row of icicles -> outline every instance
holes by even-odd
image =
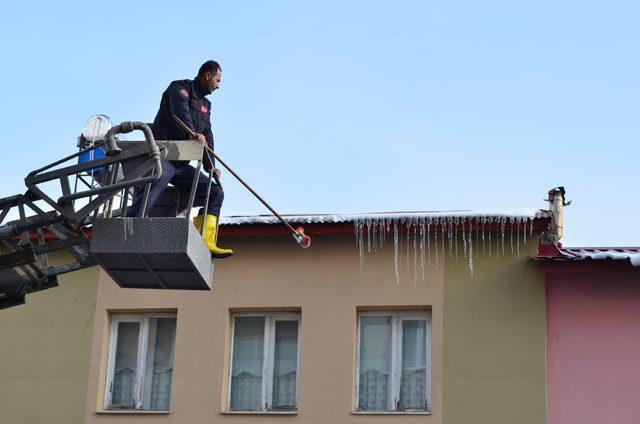
[[[476,218],[458,217],[409,217],[405,218],[374,218],[358,219],[354,223],[356,241],[359,251],[361,275],[364,271],[365,253],[375,252],[385,245],[388,237],[393,237],[395,283],[400,284],[399,269],[400,256],[406,256],[406,268],[410,270],[410,263],[413,262],[414,285],[418,280],[418,260],[420,264],[420,280],[425,281],[425,268],[431,268],[431,254],[433,253],[436,270],[439,255],[458,259],[458,241],[461,234],[463,254],[472,278],[474,271],[473,259],[481,253],[496,256],[505,254],[505,237],[510,245],[511,254],[516,254],[520,258],[520,240],[526,243],[533,233],[533,219],[526,217],[480,217]],[[508,237],[505,233],[507,227],[511,228]],[[492,251],[492,242],[495,242],[495,251]],[[500,230],[496,231],[491,226],[498,226]]]

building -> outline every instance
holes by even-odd
[[[546,276],[547,310],[547,362],[548,424],[631,423],[640,422],[640,384],[638,380],[638,358],[640,354],[640,284],[640,248],[559,248],[555,247],[539,255],[540,269]]]
[[[392,422],[451,423],[542,423],[546,422],[545,309],[545,277],[530,258],[535,255],[538,237],[551,226],[548,212],[490,213],[461,211],[451,212],[287,217],[290,222],[303,225],[314,241],[311,249],[303,250],[269,217],[228,218],[220,236],[238,252],[232,259],[216,262],[214,288],[209,292],[121,289],[98,267],[67,275],[56,289],[30,295],[27,305],[2,311],[0,322],[0,405],[4,423],[87,423],[134,422],[197,423],[249,422],[264,419],[275,422],[326,423]]]

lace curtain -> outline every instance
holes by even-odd
[[[404,320],[402,323],[402,364],[399,401],[398,410],[425,410],[427,406],[426,403],[426,343],[425,339],[426,335],[426,322],[423,320]]]
[[[145,376],[145,396],[143,404],[143,410],[164,411],[170,409],[170,400],[175,342],[176,318],[155,318],[150,320],[150,330],[149,345],[147,353],[147,373]]]
[[[358,409],[364,411],[389,411],[389,394],[392,326],[391,328],[391,316],[362,316],[360,323],[360,345],[359,396]]]
[[[264,331],[265,317],[236,317],[234,323],[234,336],[230,398],[230,406],[232,410],[241,411],[255,411],[262,410],[262,385],[263,363]]]
[[[234,321],[234,334],[231,385],[230,396],[230,409],[238,411],[258,411],[263,410],[269,405],[263,405],[269,400],[263,398],[263,384],[271,384],[271,410],[290,410],[296,408],[297,353],[298,335],[298,320],[271,320],[267,329],[273,342],[272,350],[273,364],[273,381],[263,382],[265,317],[247,317],[237,316]]]
[[[401,325],[396,326],[397,332],[401,332],[402,342],[399,361],[401,367],[398,372],[400,390],[397,404],[393,404],[390,398],[392,391],[391,351],[397,349],[392,342],[394,329],[392,325],[392,316],[363,315],[360,319],[359,388],[358,409],[362,411],[419,410],[426,410],[427,386],[426,363],[426,321],[421,319],[415,320],[398,320]]]
[[[117,342],[115,360],[112,398],[111,405],[120,408],[134,408],[134,389],[137,370],[138,338],[140,324],[136,322],[121,322],[118,326]]]
[[[276,321],[275,328],[274,365],[272,392],[272,409],[294,409],[296,405],[297,350],[298,321],[283,321]]]
[[[146,357],[142,363],[144,368],[138,371],[138,359],[140,330],[141,322],[119,322],[118,327],[117,342],[115,358],[111,407],[119,409],[130,409],[141,408],[145,410],[161,411],[169,410],[175,342],[176,318],[149,318],[148,323],[148,338],[145,342],[147,348]],[[141,387],[137,387],[137,377],[139,373],[143,373],[142,379],[145,384]]]

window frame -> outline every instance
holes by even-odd
[[[267,414],[290,413],[298,411],[299,399],[300,352],[301,340],[301,314],[298,312],[267,312],[263,313],[247,312],[232,313],[231,322],[230,352],[227,385],[226,413],[248,413]],[[236,317],[264,317],[263,342],[263,360],[262,389],[261,410],[251,411],[236,410],[231,408],[231,391],[233,371],[233,360],[235,340],[235,322]],[[276,323],[279,321],[296,321],[298,324],[296,354],[296,382],[295,405],[293,408],[283,408],[273,409],[272,405],[273,379],[275,347],[275,335]]]
[[[430,310],[392,311],[380,311],[362,311],[357,314],[355,380],[355,393],[353,407],[353,412],[359,414],[398,414],[432,413],[432,382],[431,373],[432,365],[431,342],[432,335],[431,331],[432,315]],[[389,386],[388,409],[383,411],[366,411],[359,409],[360,354],[361,330],[361,318],[367,316],[391,316],[390,380]],[[426,409],[398,409],[400,399],[402,360],[402,322],[411,320],[425,320],[425,368],[426,376],[425,381]]]
[[[148,342],[150,331],[150,320],[156,318],[172,318],[176,319],[176,333],[177,333],[177,313],[143,313],[141,314],[112,314],[109,329],[109,346],[107,360],[106,380],[104,396],[103,410],[108,412],[113,411],[142,412],[140,413],[157,412],[168,412],[171,410],[143,410],[144,396],[144,386],[145,376],[147,372],[147,363]],[[140,324],[138,336],[138,349],[136,361],[137,369],[134,390],[134,408],[125,408],[111,405],[113,390],[113,385],[115,366],[115,359],[117,347],[118,335],[118,324],[125,322],[132,322]],[[176,339],[177,334],[174,335],[174,340],[172,366],[175,359]]]

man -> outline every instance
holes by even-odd
[[[172,115],[178,116],[196,135],[196,139],[213,149],[214,144],[210,121],[211,103],[206,97],[219,88],[222,70],[218,62],[209,60],[201,66],[195,79],[173,81],[163,93],[159,109],[153,124],[154,137],[159,140],[180,140],[190,136],[176,122]],[[181,199],[188,198],[196,170],[186,161],[162,161],[162,174],[158,181],[153,183],[150,190],[146,208],[146,213],[152,208],[169,183],[179,190]],[[224,197],[222,187],[212,182],[211,184],[207,215],[203,218],[202,209],[194,220],[195,227],[200,228],[203,219],[205,223],[203,238],[213,257],[220,258],[231,256],[234,251],[218,247],[216,243],[218,220]],[[196,203],[204,204],[209,177],[205,174],[200,172],[196,190]],[[139,190],[128,213],[129,216],[138,216],[144,190]],[[220,170],[215,168],[215,161],[205,152],[203,160],[205,170],[209,171],[213,168],[217,180],[220,176]]]

